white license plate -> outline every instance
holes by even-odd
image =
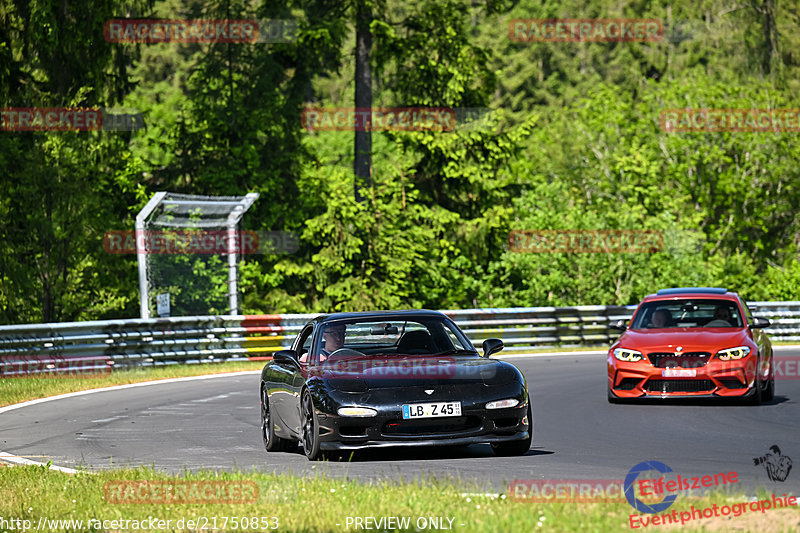
[[[696,377],[696,369],[674,368],[667,368],[662,371],[662,377]]]
[[[431,418],[436,417],[440,417],[461,416],[461,402],[436,402],[434,403],[406,404],[402,405],[403,415],[403,419]]]

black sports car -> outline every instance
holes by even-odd
[[[497,455],[522,455],[531,447],[533,422],[529,396],[523,374],[510,363],[489,359],[490,355],[504,348],[501,339],[487,339],[483,344],[484,355],[480,356],[468,339],[452,320],[440,312],[421,310],[341,313],[317,317],[305,325],[289,349],[277,352],[261,373],[260,393],[263,440],[267,451],[289,451],[301,444],[307,457],[315,461],[327,451],[357,450],[369,447],[490,444]]]

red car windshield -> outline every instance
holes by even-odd
[[[677,299],[646,302],[641,305],[632,324],[632,329],[698,328],[713,328],[717,327],[730,328],[742,328],[744,323],[736,303],[730,300],[714,299]]]

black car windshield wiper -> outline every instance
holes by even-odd
[[[468,354],[470,355],[477,354],[477,351],[473,350],[465,349],[450,349],[452,350],[447,350],[433,355],[438,356],[451,355],[460,354]]]

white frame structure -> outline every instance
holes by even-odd
[[[259,197],[259,193],[249,193],[242,197],[219,197],[199,196],[171,193],[162,191],[154,194],[145,206],[136,216],[135,231],[140,293],[140,314],[143,319],[150,319],[149,298],[149,289],[147,277],[147,257],[148,251],[144,249],[146,225],[148,219],[160,205],[173,205],[179,207],[194,207],[201,206],[214,207],[218,212],[222,207],[226,212],[224,222],[218,218],[208,225],[219,226],[222,221],[228,231],[228,280],[229,314],[234,315],[238,314],[238,292],[236,250],[236,228],[244,214]],[[159,225],[169,227],[197,227],[197,222],[187,223],[181,220],[172,221],[160,219]]]

